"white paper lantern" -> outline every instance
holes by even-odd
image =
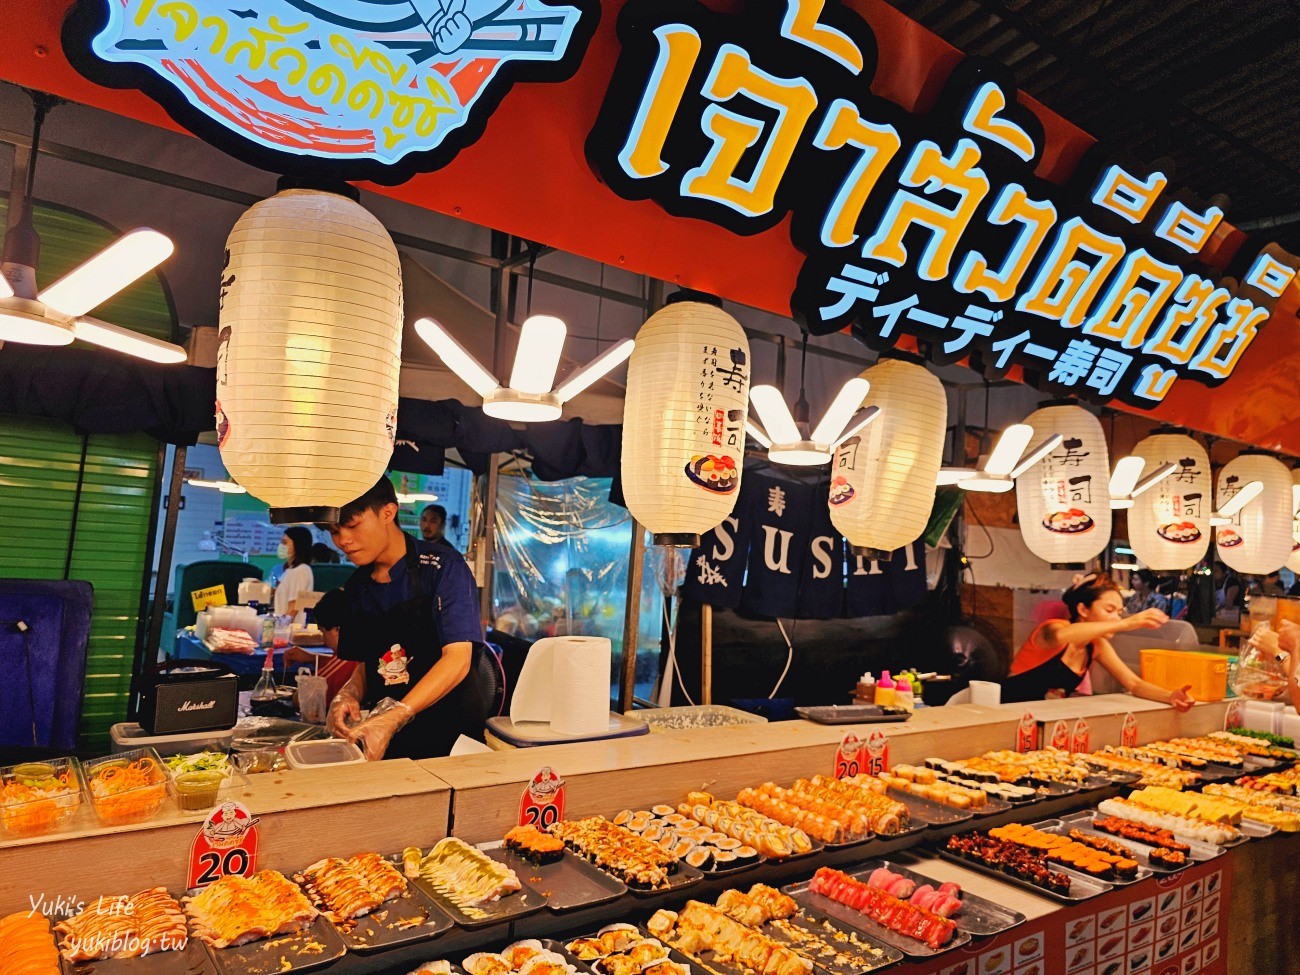
[[[1267,453],[1247,451],[1239,455],[1222,468],[1217,479],[1216,506],[1220,511],[1236,492],[1251,481],[1260,481],[1264,487],[1261,493],[1232,516],[1232,524],[1216,527],[1216,548],[1219,559],[1239,573],[1263,575],[1283,568],[1292,552],[1292,531],[1294,511],[1292,504],[1292,472],[1281,462]]]
[[[931,515],[946,434],[947,399],[941,382],[916,359],[888,354],[861,374],[871,385],[863,405],[880,407],[880,415],[858,436],[851,437],[839,446],[832,463],[829,508],[831,521],[859,555],[886,559],[891,552],[910,544],[922,535]]]
[[[1292,505],[1293,509],[1292,532],[1292,551],[1285,566],[1293,573],[1300,574],[1300,469],[1292,470]]]
[[[1076,405],[1052,405],[1038,409],[1024,421],[1044,436],[1060,432],[1064,441],[1016,480],[1017,507],[1021,533],[1029,550],[1054,567],[1081,568],[1107,548],[1112,528],[1109,488],[1110,469],[1107,445],[1102,427],[1096,416]]]
[[[382,224],[353,198],[341,193],[292,188],[254,205],[239,219],[229,237],[227,266],[223,269],[217,377],[217,427],[222,460],[234,480],[270,507],[272,522],[336,520],[338,508],[372,488],[389,464],[395,435],[403,317],[401,273],[396,249]]]
[[[1211,536],[1209,516],[1213,506],[1213,476],[1208,456],[1204,448],[1191,437],[1180,433],[1156,433],[1138,443],[1132,454],[1145,460],[1143,471],[1147,474],[1166,464],[1175,464],[1175,471],[1135,498],[1128,512],[1128,538],[1136,558],[1154,571],[1170,571],[1186,569],[1200,562],[1207,553]]]
[[[653,533],[655,544],[694,547],[702,534],[715,528],[730,514],[740,493],[751,363],[747,338],[738,322],[718,306],[693,293],[678,292],[640,328],[629,360],[620,470],[625,501],[634,518]]]

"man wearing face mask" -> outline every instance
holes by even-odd
[[[470,674],[476,646],[483,647],[477,588],[462,555],[444,545],[411,538],[397,526],[398,503],[392,482],[385,476],[368,492],[341,509],[339,524],[328,526],[334,543],[358,568],[344,586],[349,611],[340,629],[337,656],[362,663],[331,704],[326,729],[361,745],[369,760],[400,757],[423,758],[447,755],[459,735],[481,737],[486,719],[486,704]],[[356,724],[363,708],[371,710],[370,716]]]

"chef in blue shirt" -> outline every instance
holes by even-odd
[[[424,758],[447,755],[459,735],[482,738],[487,707],[470,672],[476,647],[482,648],[483,637],[477,589],[463,557],[453,549],[407,536],[397,524],[398,503],[392,482],[385,476],[369,491],[341,509],[339,523],[327,526],[334,543],[358,568],[344,585],[349,611],[340,631],[338,657],[363,663],[332,702],[326,725],[332,734],[355,741],[370,760],[401,757]],[[365,720],[360,720],[362,708],[372,711]]]

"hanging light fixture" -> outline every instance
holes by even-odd
[[[1017,509],[1021,533],[1029,550],[1054,567],[1079,568],[1102,552],[1110,542],[1112,519],[1108,491],[1110,472],[1107,445],[1101,424],[1093,414],[1074,404],[1052,404],[1036,410],[1025,422],[1036,428],[1053,429],[1063,437],[1057,445],[1016,480]]]
[[[338,509],[371,488],[384,473],[391,458],[396,427],[403,316],[401,271],[396,248],[382,224],[359,204],[359,193],[347,184],[311,186],[304,181],[282,180],[278,194],[253,206],[240,217],[228,238],[219,326],[217,377],[217,430],[222,459],[232,478],[269,506],[271,523],[338,521]]]
[[[1211,536],[1210,515],[1212,507],[1213,481],[1208,454],[1198,442],[1181,430],[1159,430],[1134,446],[1133,456],[1142,460],[1145,467],[1157,472],[1167,466],[1173,466],[1173,472],[1158,479],[1148,491],[1137,492],[1141,482],[1134,482],[1134,502],[1128,513],[1128,539],[1136,557],[1153,571],[1174,571],[1188,569],[1201,561],[1207,553]],[[1115,465],[1118,474],[1122,463]]]
[[[860,376],[845,382],[816,428],[810,429],[804,383],[808,338],[806,332],[803,337],[803,356],[800,369],[800,392],[793,414],[779,389],[771,385],[756,385],[750,390],[750,401],[763,426],[747,420],[747,431],[766,448],[770,462],[790,466],[817,466],[829,463],[838,445],[861,431],[879,415],[879,407],[860,408],[870,388],[869,382]]]
[[[44,289],[38,289],[36,276],[41,241],[34,228],[31,199],[44,115],[58,102],[48,95],[33,95],[36,111],[31,149],[26,158],[26,173],[16,172],[16,182],[26,187],[23,196],[10,202],[20,213],[6,234],[0,261],[0,342],[49,346],[63,346],[77,340],[165,365],[183,362],[188,358],[183,347],[89,317],[88,313],[158,266],[173,253],[173,242],[162,233],[145,227],[130,232]]]
[[[1053,434],[1025,453],[1034,434],[1034,427],[1026,423],[1009,425],[1000,435],[991,454],[982,459],[979,469],[961,468],[941,468],[935,482],[940,486],[956,485],[967,491],[1002,493],[1012,490],[1016,479],[1059,445],[1062,439],[1061,434]]]
[[[1171,462],[1158,465],[1147,477],[1141,478],[1147,463],[1145,459],[1136,455],[1127,455],[1117,461],[1109,482],[1110,504],[1111,509],[1131,509],[1134,505],[1135,499],[1153,487],[1176,470],[1176,465]]]
[[[207,489],[214,489],[226,494],[244,494],[248,493],[244,487],[232,481],[222,481],[191,478],[186,478],[185,481],[189,486]]]
[[[560,418],[564,405],[630,357],[634,347],[634,339],[624,339],[606,350],[555,388],[553,384],[567,330],[564,322],[554,316],[536,315],[527,318],[522,325],[509,385],[504,386],[438,322],[426,317],[414,322],[415,331],[452,370],[482,397],[485,414],[504,420],[523,422],[545,422]]]
[[[832,523],[846,538],[856,554],[876,559],[887,559],[893,551],[911,544],[922,534],[928,522],[934,500],[936,478],[941,463],[947,423],[947,397],[939,380],[925,368],[920,358],[899,353],[887,353],[860,376],[870,384],[866,405],[878,407],[881,415],[858,436],[849,437],[838,446],[833,462],[828,503]]]
[[[635,519],[653,533],[655,544],[694,548],[702,534],[713,529],[731,514],[740,490],[750,369],[749,344],[742,328],[711,296],[680,290],[640,328],[629,363],[622,438],[621,477],[625,503]]]
[[[1262,451],[1244,451],[1220,470],[1217,482],[1218,509],[1209,519],[1215,527],[1216,551],[1223,562],[1240,573],[1264,575],[1281,568],[1289,560],[1293,545],[1291,535],[1294,512],[1293,506],[1292,473],[1279,460]]]

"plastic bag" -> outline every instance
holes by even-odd
[[[1270,701],[1286,696],[1288,687],[1288,679],[1283,664],[1286,654],[1281,654],[1263,645],[1262,636],[1271,630],[1270,623],[1262,622],[1255,629],[1239,659],[1232,687],[1237,696],[1251,700]]]

